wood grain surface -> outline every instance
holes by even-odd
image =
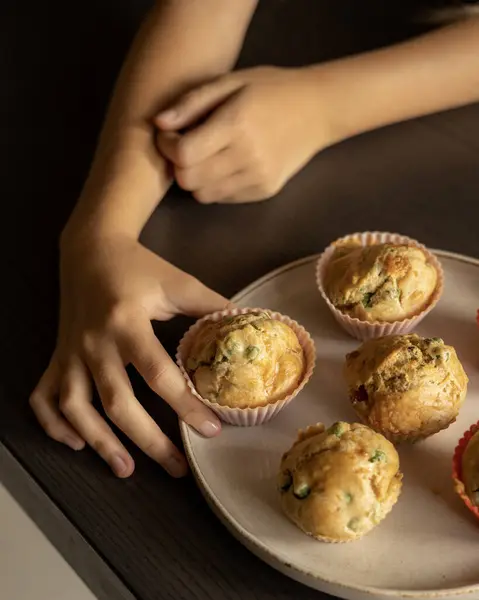
[[[12,460],[32,482],[21,489],[31,499],[24,504],[100,598],[248,600],[311,600],[321,595],[286,578],[260,562],[231,537],[206,506],[191,477],[179,482],[169,479],[157,465],[130,447],[137,465],[134,476],[126,481],[116,479],[89,449],[77,454],[47,439],[34,422],[27,405],[28,394],[47,363],[55,340],[57,311],[57,237],[82,187],[112,84],[133,34],[150,3],[143,0],[84,0],[80,2],[2,0],[0,11],[0,65],[3,89],[0,95],[2,243],[2,313],[0,400],[0,440],[9,456],[9,481],[14,482]],[[174,188],[152,217],[143,234],[144,244],[228,296],[269,270],[300,257],[320,251],[334,237],[354,230],[377,229],[399,231],[432,246],[479,256],[479,105],[365,134],[323,152],[271,202],[250,206],[200,206]],[[239,64],[301,65],[383,45],[418,33],[410,18],[415,3],[345,0],[262,0],[251,29]],[[178,443],[178,425],[172,412],[133,375],[137,397]],[[170,352],[189,321],[179,319],[158,327],[158,334]],[[107,586],[101,577],[117,579]]]

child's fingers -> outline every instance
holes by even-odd
[[[74,361],[69,365],[62,383],[59,403],[60,409],[69,422],[78,430],[89,446],[93,449],[106,461],[117,476],[124,477],[130,476],[134,469],[134,462],[128,452],[109,426],[91,403],[91,387],[89,375],[84,365],[79,361]]]
[[[98,351],[90,354],[88,362],[106,413],[112,422],[120,429],[145,453],[161,465],[174,477],[183,477],[187,472],[186,460],[136,399],[126,372],[124,368],[124,362],[116,347],[103,345]]]
[[[193,193],[194,198],[199,202],[203,204],[232,202],[230,201],[246,190],[252,187],[251,175],[246,171],[240,171],[213,184],[198,190]]]
[[[49,437],[70,447],[75,450],[79,450],[83,449],[85,445],[85,441],[63,416],[58,407],[58,398],[60,383],[60,369],[57,361],[54,357],[50,364],[32,393],[29,400],[30,405],[39,423]]]
[[[175,132],[167,132],[159,131],[156,135],[156,145],[159,152],[163,157],[175,164],[177,160],[178,154],[178,150],[179,142],[182,136]]]
[[[177,314],[183,314],[192,317],[199,318],[208,314],[228,308],[233,308],[232,303],[224,297],[210,288],[194,277],[184,273],[184,278],[181,285],[175,287],[169,293],[169,300],[173,305]]]
[[[207,159],[200,164],[185,168],[175,167],[174,172],[176,181],[181,188],[188,191],[194,191],[212,185],[221,180],[234,174],[248,165],[248,160],[238,152],[236,147],[229,147],[222,151]]]
[[[187,132],[181,135],[170,132],[160,132],[157,136],[157,144],[159,151],[177,167],[188,168],[198,165],[204,161],[229,148],[238,135],[238,130],[234,115],[236,108],[233,100],[220,107],[211,114],[205,122],[200,124]]]
[[[177,130],[192,126],[205,117],[220,104],[225,101],[228,97],[242,87],[242,82],[234,76],[225,76],[208,84],[203,85],[185,94],[175,103],[166,110],[158,114],[155,119],[155,124],[161,129],[166,131],[173,130]]]
[[[222,430],[217,416],[191,394],[179,369],[157,339],[150,323],[146,322],[142,324],[136,323],[136,327],[122,333],[122,346],[128,353],[128,358],[155,393],[165,400],[173,409],[179,417],[206,437],[213,437]]]

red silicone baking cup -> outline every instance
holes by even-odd
[[[468,431],[466,431],[456,447],[454,452],[452,473],[455,489],[469,510],[479,519],[479,507],[473,505],[465,490],[465,486],[462,479],[462,460],[464,452],[470,440],[479,430],[479,421],[476,424],[472,425]]]
[[[336,320],[347,333],[358,340],[364,341],[388,335],[406,334],[411,332],[437,304],[442,294],[444,286],[444,273],[441,265],[436,256],[429,251],[426,247],[415,240],[403,235],[386,232],[364,232],[347,235],[337,240],[328,246],[318,260],[316,270],[316,280],[318,288],[323,298]],[[326,293],[323,283],[327,265],[337,247],[349,241],[359,242],[362,247],[384,243],[407,244],[423,250],[429,261],[436,269],[438,278],[436,287],[426,307],[419,313],[409,318],[392,322],[383,322],[377,321],[371,322],[352,317],[342,312],[333,305]]]
[[[185,334],[179,344],[176,356],[177,363],[183,375],[192,394],[212,410],[224,422],[238,426],[253,426],[262,424],[272,419],[292,401],[305,386],[311,377],[315,367],[316,353],[314,343],[308,332],[299,324],[289,317],[279,313],[259,308],[243,308],[241,309],[228,309],[208,315],[197,321]],[[302,378],[294,392],[282,399],[264,406],[243,408],[234,408],[217,404],[202,397],[197,391],[186,369],[186,362],[195,336],[203,324],[208,321],[216,322],[226,317],[231,317],[248,313],[267,313],[271,319],[281,321],[290,327],[295,333],[304,352],[305,360],[305,368]]]

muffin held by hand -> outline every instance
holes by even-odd
[[[241,314],[224,318],[218,321],[206,321],[199,330],[194,339],[186,363],[186,369],[196,389],[201,396],[211,402],[232,408],[254,408],[277,402],[294,392],[303,377],[305,370],[305,354],[294,330],[283,322],[274,319],[266,312]]]
[[[362,421],[394,442],[413,441],[433,435],[453,423],[466,396],[468,379],[453,347],[445,345],[441,338],[423,338],[415,334],[388,336],[366,342],[355,351],[347,355],[344,373],[349,389],[349,396],[354,408]]]
[[[282,507],[288,518],[307,534],[325,542],[345,542],[358,539],[373,529],[389,512],[397,500],[401,489],[402,475],[399,469],[399,457],[393,445],[382,436],[364,425],[338,422],[326,430],[323,425],[319,424],[299,433],[298,439],[282,457],[278,481]]]
[[[370,322],[394,322],[413,317],[425,309],[430,302],[438,282],[438,272],[422,248],[407,244],[386,243],[364,246],[351,241],[342,245],[338,245],[327,264],[324,277],[324,289],[334,307],[351,317]]]

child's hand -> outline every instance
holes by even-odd
[[[307,71],[262,67],[229,74],[186,94],[167,110],[156,117],[158,150],[173,164],[176,181],[183,189],[192,191],[195,198],[202,203],[221,202],[246,202],[262,200],[275,195],[294,174],[318,151],[327,145],[329,137],[325,123],[315,123],[319,109],[320,98],[308,79]]]
[[[187,469],[185,459],[136,399],[124,366],[132,363],[151,388],[169,404],[182,419],[206,436],[213,436],[220,432],[220,424],[215,415],[189,393],[183,377],[154,334],[150,320],[167,320],[180,313],[198,316],[224,308],[227,301],[192,277],[163,260],[132,239],[118,236],[64,248],[61,257],[61,310],[58,342],[50,364],[31,396],[30,403],[40,423],[49,436],[77,450],[82,449],[86,442],[108,463],[117,476],[128,477],[134,470],[133,459],[105,420],[92,405],[92,380],[98,391],[107,417],[144,452],[159,463],[173,476],[183,476]]]

